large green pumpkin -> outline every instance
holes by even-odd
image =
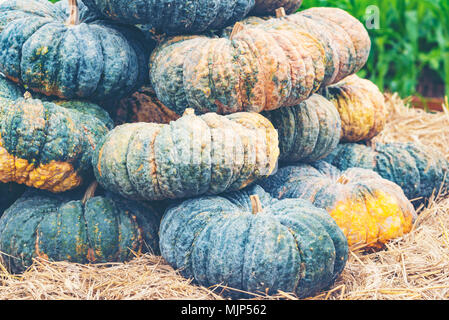
[[[272,124],[264,117],[256,113],[237,113],[223,117],[214,113],[196,116],[190,108],[181,118],[168,124],[144,123],[124,124],[110,131],[99,144],[93,157],[93,165],[96,178],[104,188],[132,199],[158,200],[183,198],[206,194],[216,194],[226,191],[238,190],[261,178],[268,176],[274,171],[279,156],[278,135]]]
[[[107,113],[97,105],[91,103],[79,101],[60,101],[55,103],[33,98],[28,94],[22,97],[23,91],[11,82],[0,75],[0,181],[4,183],[13,182],[54,192],[60,192],[72,189],[80,185],[92,172],[91,160],[94,149],[99,141],[113,126],[112,121]]]
[[[341,122],[339,114],[333,104],[323,97],[317,94],[315,94],[302,103],[296,106],[282,108],[261,114],[267,117],[278,131],[279,139],[280,161],[287,162],[313,162],[325,157],[331,153],[336,147],[340,141],[341,129]]]
[[[307,99],[323,85],[328,85],[357,71],[365,64],[370,45],[368,34],[360,22],[342,10],[329,12],[323,8],[323,16],[329,15],[329,19],[308,11],[300,12],[284,18],[263,21],[255,25],[237,23],[229,34],[225,32],[223,37],[193,36],[181,36],[170,38],[163,42],[153,51],[150,61],[150,77],[156,93],[161,102],[178,114],[182,114],[186,107],[194,108],[198,113],[215,112],[221,114],[227,114],[240,111],[260,112],[273,110],[285,106],[294,106]],[[317,20],[314,27],[328,26],[326,28],[339,30],[328,34],[325,43],[315,29],[309,30],[295,20],[297,16],[301,19]],[[351,54],[342,55],[338,50],[330,50],[342,43],[338,48],[346,52],[342,46],[352,46]],[[351,38],[352,32],[345,29],[351,27],[364,31],[356,38]],[[361,47],[356,50],[352,41],[360,41],[363,39]],[[340,39],[345,34],[345,43]]]
[[[168,209],[162,219],[160,230],[160,248],[162,256],[185,277],[192,278],[199,284],[207,287],[220,284],[241,291],[227,291],[233,298],[247,297],[242,291],[259,294],[275,294],[279,290],[296,293],[300,297],[310,296],[331,285],[344,268],[348,254],[348,247],[345,237],[333,220],[324,210],[314,207],[310,202],[299,199],[275,200],[259,186],[255,185],[233,193],[189,199]]]
[[[427,198],[434,192],[438,193],[441,187],[447,189],[447,185],[449,163],[440,152],[428,146],[425,146],[419,143],[397,143],[374,143],[370,146],[352,143],[346,143],[338,145],[336,149],[324,160],[343,170],[354,167],[370,169],[375,171],[384,178],[398,184],[403,190],[408,199]]]
[[[254,4],[254,0],[174,0],[157,1],[151,0],[136,0],[132,1],[116,0],[83,0],[85,4],[93,10],[97,11],[106,17],[120,22],[132,24],[146,24],[157,32],[173,34],[192,33],[201,32],[210,29],[219,29],[235,22],[245,17]]]
[[[73,192],[57,195],[42,191],[33,191],[26,193],[9,208],[0,219],[0,250],[5,265],[11,272],[18,273],[23,271],[32,264],[32,259],[38,257],[53,261],[67,261],[79,263],[95,263],[118,262],[130,260],[137,254],[147,252],[159,253],[158,242],[158,230],[160,218],[157,213],[151,207],[110,194],[83,198],[79,193]]]
[[[99,101],[117,99],[132,93],[143,84],[148,77],[147,61],[149,53],[142,40],[144,35],[136,28],[100,20],[85,7],[81,0],[70,0],[74,14],[70,15],[67,0],[60,1],[60,4],[53,4],[46,0],[11,0],[0,3],[0,71],[10,79],[25,86],[30,90],[65,99],[81,98]],[[79,11],[75,10],[78,3]]]
[[[294,198],[299,198],[311,201],[315,206],[326,209],[342,229],[348,240],[349,246],[363,246],[367,248],[382,248],[386,242],[401,236],[411,231],[416,217],[416,213],[412,205],[398,185],[383,178],[374,171],[361,168],[351,168],[342,172],[325,161],[319,161],[310,165],[306,164],[287,166],[279,169],[276,174],[260,182],[263,188],[274,197],[279,199]]]

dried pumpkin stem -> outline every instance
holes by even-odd
[[[286,12],[284,8],[285,7],[281,7],[275,10],[276,16],[276,18],[281,18],[286,16]]]
[[[243,30],[244,29],[244,25],[242,23],[238,22],[234,25],[234,26],[231,33],[230,38],[230,40],[232,40],[236,34]]]
[[[185,108],[185,112],[184,110],[183,116],[191,115],[195,115],[195,110],[192,108],[187,108],[186,110]]]
[[[68,25],[78,25],[79,23],[79,10],[77,2],[77,0],[68,0],[69,4],[70,14],[69,18],[67,22]]]
[[[98,182],[97,181],[93,181],[89,186],[86,191],[83,197],[82,201],[83,205],[91,198],[95,195],[96,190],[98,186]]]
[[[260,199],[258,195],[251,195],[250,197],[252,208],[252,214],[256,215],[257,214],[263,211],[262,205]]]

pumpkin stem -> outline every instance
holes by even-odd
[[[183,116],[194,115],[195,115],[195,110],[192,108],[189,108],[185,109],[185,110],[183,114]]]
[[[347,184],[349,183],[349,179],[343,174],[337,179],[337,183],[343,184]]]
[[[96,190],[98,186],[98,182],[97,181],[93,181],[89,186],[86,191],[83,197],[82,202],[84,206],[86,202],[95,195]]]
[[[24,98],[25,100],[32,99],[32,94],[28,91],[27,90],[24,94]]]
[[[251,195],[250,197],[252,208],[252,214],[256,215],[257,214],[263,211],[262,205],[260,199],[258,195]]]
[[[286,16],[286,13],[284,7],[281,7],[275,10],[276,16],[276,18],[281,18]]]
[[[243,30],[244,29],[244,25],[242,23],[238,22],[236,23],[235,24],[233,28],[230,36],[230,40],[232,40],[236,34]]]
[[[67,24],[70,25],[78,25],[79,23],[79,10],[77,2],[77,0],[68,0],[69,4],[70,14],[68,21],[67,19]]]

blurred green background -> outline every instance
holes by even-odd
[[[399,94],[404,97],[412,95],[420,95],[428,97],[438,97],[449,96],[449,0],[444,0],[305,0],[301,9],[317,6],[325,6],[338,7],[347,11],[365,24],[371,25],[372,17],[367,12],[370,6],[377,6],[379,29],[368,29],[372,42],[372,52],[366,67],[359,74],[370,79],[380,87]]]
[[[364,23],[367,27],[373,44],[370,58],[366,66],[359,74],[370,79],[380,87],[392,92],[397,92],[403,97],[414,95],[429,97],[438,97],[449,96],[449,0],[304,0],[302,9],[318,6],[338,7],[347,11]],[[378,19],[378,29],[372,27],[372,22],[377,22]],[[55,2],[59,0],[49,0]]]

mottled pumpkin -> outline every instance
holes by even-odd
[[[243,190],[217,196],[208,196],[190,199],[168,209],[161,222],[160,235],[160,251],[165,260],[175,268],[179,268],[182,275],[193,279],[199,284],[207,287],[221,284],[241,291],[229,290],[225,292],[235,298],[249,297],[240,291],[260,294],[275,294],[279,290],[296,293],[300,297],[307,297],[331,285],[344,268],[348,253],[347,242],[342,232],[325,210],[316,208],[308,201],[300,199],[290,199],[280,200],[274,199],[259,186],[255,185]]]
[[[44,189],[54,192],[60,192],[72,189],[80,185],[86,177],[92,174],[91,160],[93,151],[99,141],[113,126],[112,121],[107,113],[97,105],[91,103],[78,101],[61,101],[55,103],[32,98],[28,93],[24,98],[20,98],[21,89],[8,80],[0,76],[0,181],[4,183],[14,182],[36,188]]]
[[[326,86],[340,81],[348,76],[357,72],[365,65],[369,57],[371,46],[371,41],[368,33],[364,27],[359,21],[343,10],[336,8],[313,8],[294,14],[286,15],[284,10],[276,10],[276,18],[262,17],[257,17],[251,16],[241,21],[242,25],[253,26],[270,25],[275,28],[279,23],[286,22],[294,24],[297,29],[307,33],[314,37],[323,46],[325,53],[326,66],[324,78],[322,82],[322,86]],[[230,36],[232,29],[229,27],[223,30],[223,36]]]
[[[297,106],[281,108],[273,111],[261,113],[270,120],[278,132],[279,137],[280,161],[287,162],[314,162],[329,155],[336,147],[340,141],[341,129],[341,122],[340,117],[334,105],[326,99],[318,94],[314,94],[308,99]]]
[[[265,117],[255,113],[238,113],[226,116],[210,113],[200,116],[194,115],[193,110],[189,108],[181,118],[168,124],[146,123],[125,124],[117,127],[107,134],[96,149],[93,159],[94,172],[100,184],[106,189],[132,199],[158,200],[190,197],[205,194],[217,194],[227,190],[231,191],[243,188],[256,180],[271,174],[275,168],[279,154],[277,131]]]
[[[150,77],[157,96],[164,104],[178,114],[182,114],[186,107],[194,108],[198,113],[214,112],[224,114],[242,111],[260,112],[272,110],[285,106],[294,106],[307,99],[323,85],[334,83],[330,80],[345,77],[358,70],[366,61],[362,53],[355,50],[351,56],[340,55],[326,47],[340,42],[339,38],[330,33],[327,42],[323,42],[316,31],[310,31],[292,19],[282,18],[263,21],[255,25],[238,23],[233,27],[233,31],[220,38],[204,36],[181,36],[170,38],[163,42],[153,51],[150,61]],[[367,37],[366,46],[370,45],[368,34],[357,20],[343,11],[338,11],[344,19],[351,20],[346,24],[360,24],[364,32],[358,37]],[[352,39],[342,26],[330,19],[326,28],[330,29],[339,27],[350,45]],[[289,18],[298,15],[308,19],[306,15],[301,12],[288,16]],[[319,16],[320,25],[328,22]],[[370,52],[365,47],[363,53]]]
[[[336,149],[324,160],[328,162],[342,170],[354,167],[370,169],[375,171],[384,178],[398,184],[403,190],[408,199],[427,198],[434,192],[438,193],[441,187],[447,188],[448,170],[449,166],[448,162],[442,154],[433,148],[419,143],[373,143],[369,146],[353,143],[346,143],[338,145]]]
[[[97,11],[106,17],[123,23],[134,24],[147,24],[149,28],[153,29],[159,33],[177,34],[202,32],[209,29],[219,29],[231,24],[245,17],[254,5],[254,0],[198,0],[194,1],[178,0],[167,0],[163,1],[145,0],[123,1],[125,0],[83,0],[86,5],[92,9]]]
[[[276,10],[282,7],[288,15],[289,14],[296,12],[300,7],[303,1],[304,0],[255,0],[255,4],[250,14],[257,15],[274,15]]]
[[[42,191],[35,191],[26,193],[9,208],[0,219],[0,250],[5,265],[12,273],[20,273],[32,264],[32,259],[38,257],[53,261],[66,261],[78,263],[95,263],[118,262],[131,260],[136,254],[147,252],[159,253],[158,240],[158,230],[160,219],[151,207],[127,200],[115,195],[102,195],[82,200],[78,193],[72,192],[57,195]]]
[[[173,120],[177,120],[180,116],[165,106],[157,97],[154,92],[154,89],[150,86],[143,86],[132,95],[121,100],[112,109],[110,113],[116,124],[132,123],[137,122],[153,122],[166,124]]]
[[[262,187],[274,197],[279,199],[292,198],[300,198],[310,200],[315,206],[326,209],[346,235],[349,246],[364,246],[368,248],[380,248],[387,242],[410,232],[416,217],[416,213],[412,205],[399,186],[383,178],[374,171],[361,168],[351,168],[342,172],[335,167],[322,160],[311,165],[304,164],[296,166],[289,166],[279,169],[276,174],[261,182]]]
[[[368,80],[360,78],[356,75],[352,75],[338,83],[324,88],[321,93],[335,105],[340,115],[342,122],[341,140],[345,142],[356,142],[369,140],[376,136],[382,131],[385,126],[388,113],[386,108],[385,99],[382,93],[375,84]]]
[[[30,90],[65,99],[73,99],[80,98],[98,101],[119,99],[134,92],[148,79],[148,69],[147,65],[149,50],[144,44],[143,35],[137,28],[100,20],[87,10],[81,0],[70,0],[74,14],[69,15],[69,7],[66,0],[54,5],[46,0],[11,0],[0,3],[0,71],[10,79],[25,86]]]

